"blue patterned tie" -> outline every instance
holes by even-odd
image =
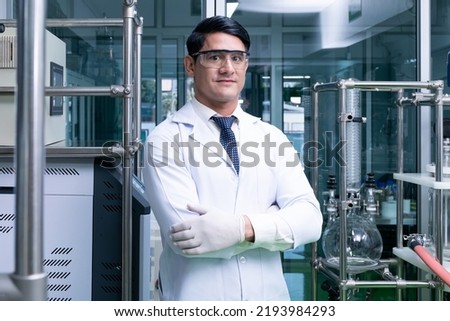
[[[220,141],[233,163],[235,169],[238,174],[239,172],[239,157],[237,148],[237,144],[234,133],[231,128],[232,125],[236,118],[235,116],[225,117],[221,117],[213,116],[212,119],[214,120],[221,130],[220,135]]]

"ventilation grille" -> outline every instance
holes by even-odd
[[[0,213],[0,235],[3,234],[7,234],[13,231],[14,226],[8,224],[13,224],[13,223],[15,220],[15,214],[5,213]]]
[[[0,167],[0,173],[3,174],[7,174],[11,175],[16,173],[15,168],[11,167]]]
[[[17,54],[16,56],[17,48],[17,37],[9,35],[0,36],[0,68],[17,68]]]
[[[121,264],[116,262],[102,262],[102,265],[105,270],[121,271]]]
[[[112,182],[107,180],[103,180],[102,182],[106,190],[111,190],[111,192],[106,191],[101,193],[102,197],[102,206],[105,211],[111,214],[122,214],[122,194],[116,191],[116,187]]]
[[[103,281],[101,287],[102,291],[108,294],[121,294],[121,281],[122,277],[121,272],[121,264],[117,262],[102,262],[101,264],[104,269],[104,273],[101,273],[101,278]]]
[[[44,266],[51,267],[66,267],[70,265],[71,261],[72,260],[56,259],[45,259],[44,262]]]
[[[104,204],[103,207],[107,212],[121,214],[122,210],[122,209],[121,205],[110,205]]]
[[[50,167],[45,169],[44,174],[49,175],[72,176],[78,176],[81,174],[74,168]]]
[[[48,301],[72,301],[71,298],[48,298]]]
[[[5,221],[12,222],[14,221],[16,216],[14,215],[16,214],[8,213],[0,213],[0,222]]]
[[[103,181],[103,185],[104,184],[106,188],[113,189],[116,187],[110,182],[108,181]]]
[[[55,248],[51,253],[53,255],[65,255],[69,254],[72,250],[72,248],[62,247],[57,247],[59,248]]]
[[[48,276],[48,283],[47,287],[48,301],[72,301],[70,294],[70,290],[72,286],[70,266],[72,262],[72,259],[60,258],[62,256],[69,256],[74,249],[70,247],[55,247],[50,253],[50,258],[45,258],[43,264]]]
[[[11,226],[1,226],[0,224],[0,234],[5,234],[10,233],[13,229],[13,227]]]
[[[120,294],[121,292],[121,287],[119,286],[102,286],[101,288],[105,293],[112,294]]]
[[[70,289],[71,285],[69,284],[49,284],[47,288],[48,291],[59,292],[66,292]]]
[[[102,279],[107,282],[121,282],[121,275],[117,274],[102,274]]]
[[[118,193],[103,193],[103,196],[108,200],[113,201],[118,200],[116,201],[121,201],[122,199],[122,195]]]
[[[67,279],[70,275],[72,273],[68,272],[49,272],[48,275],[48,279]]]
[[[45,175],[60,176],[79,176],[80,174],[77,169],[73,168],[65,167],[47,167],[49,168],[45,168],[44,173]],[[16,173],[16,169],[13,167],[9,167],[3,166],[5,167],[0,167],[0,174],[6,174],[11,175]]]

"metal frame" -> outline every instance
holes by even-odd
[[[397,142],[399,151],[397,162],[398,172],[402,174],[404,165],[403,154],[403,106],[407,104],[419,107],[423,102],[435,107],[436,135],[436,168],[435,181],[443,181],[442,168],[443,158],[442,154],[443,132],[443,104],[450,104],[450,98],[443,96],[443,81],[417,82],[400,82],[360,81],[349,79],[331,83],[318,83],[313,86],[313,141],[319,142],[318,121],[319,93],[323,91],[339,91],[339,115],[346,115],[346,90],[358,88],[364,91],[389,91],[397,93],[397,103],[398,121]],[[397,288],[397,299],[401,301],[401,290],[407,288],[426,288],[435,289],[437,294],[437,300],[443,300],[443,285],[441,281],[407,281],[397,276],[384,272],[380,274],[387,280],[381,281],[359,281],[348,279],[347,259],[346,255],[347,241],[345,237],[340,237],[340,257],[339,276],[336,275],[325,266],[317,254],[317,244],[312,255],[314,269],[319,270],[339,283],[341,300],[346,300],[346,291],[355,288]],[[347,235],[347,225],[346,212],[348,208],[346,176],[346,166],[340,166],[339,173],[340,180],[339,189],[340,235]],[[403,182],[399,181],[397,195],[397,247],[403,248]],[[443,253],[443,243],[444,225],[440,224],[441,228],[436,233],[436,245],[437,259],[442,263]],[[438,219],[442,222],[446,213],[442,213],[442,190],[438,190],[435,202],[435,209]],[[416,93],[414,100],[403,97],[405,89],[422,90],[430,91],[431,94]],[[340,141],[347,141],[346,129],[344,117],[340,117],[339,136]],[[312,186],[318,187],[318,167],[314,167],[312,175]],[[346,150],[342,149],[341,153],[342,159],[347,159]],[[317,271],[313,275],[313,281],[317,286]],[[396,259],[393,263],[402,264],[402,259]],[[314,151],[314,156],[318,158],[318,150],[317,147]],[[379,269],[385,269],[386,265],[380,264]],[[315,292],[313,298],[317,300],[317,292]]]
[[[141,38],[143,27],[143,19],[137,16],[136,8],[137,0],[123,0],[123,19],[46,19],[46,0],[26,1],[20,0],[18,4],[18,20],[0,20],[5,26],[18,26],[18,81],[17,90],[13,87],[0,87],[0,94],[11,94],[17,92],[19,114],[24,115],[18,119],[16,149],[10,147],[0,148],[0,155],[13,155],[16,151],[17,165],[16,202],[17,221],[16,264],[15,271],[10,275],[0,275],[0,299],[13,300],[47,300],[46,277],[42,266],[43,256],[42,232],[43,174],[46,155],[63,155],[67,158],[71,155],[113,154],[122,156],[123,181],[122,200],[122,300],[132,300],[131,264],[132,246],[132,182],[135,157],[142,148],[140,137],[141,122],[140,117],[140,80]],[[44,87],[44,74],[42,69],[44,58],[44,34],[46,26],[62,27],[123,26],[124,55],[123,66],[123,84],[109,87]],[[102,96],[123,97],[123,133],[122,146],[111,147],[107,150],[96,148],[44,148],[43,130],[44,96]]]

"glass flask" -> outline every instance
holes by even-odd
[[[382,243],[382,239],[378,229],[373,221],[356,213],[356,209],[351,209],[347,215],[347,267],[349,272],[361,272],[369,270],[373,267],[377,266],[378,262],[381,257],[383,247]],[[340,247],[340,217],[330,217],[322,238],[322,247],[327,263],[334,267],[339,267]]]
[[[364,202],[364,208],[370,209],[370,211],[363,211],[362,215],[359,207],[347,209],[347,247],[346,251],[347,259],[347,268],[349,273],[356,273],[369,270],[377,266],[382,253],[383,248],[382,237],[375,223],[376,205],[371,203],[375,201],[373,194],[374,185],[366,184],[366,190],[365,194],[367,198]],[[326,259],[326,263],[332,267],[339,268],[340,254],[340,236],[342,235],[340,227],[341,221],[339,216],[335,214],[330,216],[322,237],[322,248]]]

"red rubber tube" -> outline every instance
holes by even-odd
[[[450,286],[450,273],[440,264],[438,260],[429,253],[423,246],[418,244],[414,244],[414,245],[410,247],[413,249],[429,268],[447,285]]]

